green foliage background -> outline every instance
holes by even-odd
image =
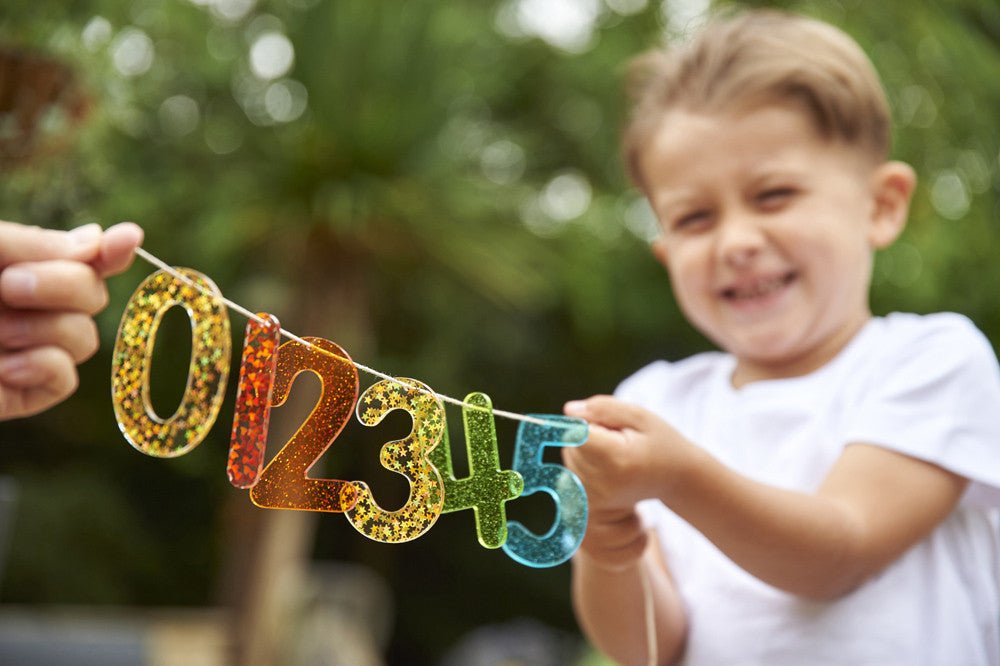
[[[147,230],[146,248],[168,262],[202,270],[238,303],[277,314],[288,329],[341,342],[364,364],[422,380],[449,396],[484,390],[498,407],[521,412],[557,412],[568,398],[610,391],[621,377],[656,357],[679,358],[709,346],[682,319],[642,237],[649,216],[622,176],[616,144],[624,111],[620,76],[628,58],[678,30],[676,18],[700,3],[597,2],[590,46],[571,52],[511,29],[519,4],[513,0],[260,0],[234,19],[224,17],[225,2],[91,0],[6,3],[0,15],[0,45],[47,53],[73,65],[92,101],[91,115],[77,131],[54,111],[45,118],[44,133],[74,133],[74,147],[4,172],[0,217],[54,228],[135,219]],[[123,304],[151,267],[139,262],[129,273],[111,281],[112,304],[101,317],[103,351],[81,368],[81,390],[71,401],[39,418],[0,424],[0,473],[17,479],[21,495],[0,591],[2,602],[179,605],[214,604],[227,545],[224,505],[233,495],[224,473],[233,386],[210,438],[183,459],[151,460],[131,450],[116,430],[109,392],[110,351]],[[860,40],[884,78],[896,119],[895,156],[913,164],[922,178],[903,240],[879,256],[872,295],[874,310],[956,310],[972,317],[995,343],[1000,337],[996,260],[1000,86],[1000,9],[992,0],[906,1],[819,0],[723,4],[786,7],[830,20]],[[575,633],[568,596],[568,566],[536,572],[476,544],[471,516],[447,515],[421,540],[401,546],[370,544],[336,515],[321,518],[314,557],[366,562],[387,579],[398,604],[390,655],[409,654],[410,663],[432,662],[472,628],[525,615]],[[282,31],[295,47],[294,66],[281,80],[285,91],[307,91],[306,110],[286,123],[267,115],[267,86],[249,70],[248,48],[264,31]],[[154,362],[159,405],[177,404],[189,349],[180,319],[164,331]],[[148,70],[130,75],[114,59],[127,36],[142,33],[154,51]],[[377,474],[374,448],[354,446],[352,425],[335,446],[356,474]],[[511,514],[541,529],[552,513],[544,499],[509,504]],[[511,459],[515,426],[500,422],[501,460]],[[233,314],[234,354],[240,351],[242,319]],[[448,409],[454,438],[461,415]]]

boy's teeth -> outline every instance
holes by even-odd
[[[785,277],[776,277],[766,280],[760,281],[746,287],[734,289],[732,295],[736,298],[742,299],[758,297],[777,290],[785,284]]]

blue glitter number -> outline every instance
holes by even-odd
[[[546,425],[523,421],[518,430],[513,467],[524,479],[524,497],[543,490],[553,498],[555,505],[555,516],[552,526],[546,534],[538,536],[516,521],[508,521],[508,538],[502,549],[514,560],[525,565],[538,568],[555,566],[568,560],[578,548],[583,538],[586,526],[588,505],[585,490],[577,476],[561,465],[541,462],[545,446],[580,446],[587,439],[587,424],[579,419],[554,415],[531,415],[538,419],[546,421]]]

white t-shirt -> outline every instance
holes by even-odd
[[[1000,408],[1000,370],[990,344],[968,319],[952,313],[931,315],[894,314],[871,320],[836,358],[808,376],[758,382],[734,390],[730,382],[735,359],[723,353],[703,353],[677,363],[654,362],[623,382],[615,395],[653,411],[735,471],[762,482],[804,492],[814,492],[844,448],[852,442],[876,444],[940,465],[973,481],[957,508],[931,535],[857,590],[830,603],[804,600],[767,585],[736,566],[709,541],[656,500],[641,501],[638,509],[646,524],[654,527],[688,610],[689,636],[684,664],[703,665],[997,666],[1000,662]]]

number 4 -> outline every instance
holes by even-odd
[[[472,508],[474,512],[478,540],[485,548],[499,548],[507,540],[507,525],[504,503],[520,496],[524,486],[523,480],[517,472],[500,469],[497,440],[491,400],[485,393],[473,392],[464,399],[463,418],[470,476],[458,480],[454,475],[447,429],[442,443],[431,452],[431,461],[440,470],[444,480],[445,502],[443,511],[447,513]]]

